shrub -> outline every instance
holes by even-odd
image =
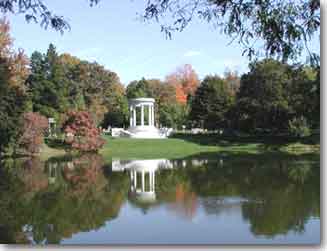
[[[46,131],[48,128],[48,122],[47,118],[37,113],[29,112],[28,112],[23,115],[23,121],[22,136],[21,136],[19,141],[19,145],[24,152],[31,155],[34,155],[40,152],[40,147],[42,144],[44,139],[44,135]]]
[[[289,132],[290,134],[296,137],[305,137],[310,135],[311,134],[311,130],[309,126],[305,117],[302,116],[298,118],[295,118],[289,121],[289,128],[288,126]]]
[[[103,146],[105,142],[101,137],[101,131],[96,126],[89,112],[81,111],[72,111],[68,113],[68,118],[64,124],[63,129],[66,135],[66,139],[65,140],[68,145],[70,145],[71,149],[76,150],[80,152],[95,152],[99,150]]]

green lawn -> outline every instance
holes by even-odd
[[[250,140],[236,141],[219,139],[213,140],[211,135],[206,136],[187,138],[152,139],[113,138],[105,135],[105,138],[107,142],[104,147],[100,152],[105,158],[107,160],[112,158],[127,159],[174,158],[181,158],[201,153],[220,152],[245,153],[249,153],[253,154],[269,152],[283,152],[295,154],[308,153],[314,152],[319,154],[319,146],[315,145],[297,143],[281,144],[266,143],[261,141],[248,139]]]
[[[202,146],[198,144],[179,139],[141,139],[119,138],[114,138],[106,136],[105,138],[107,142],[104,147],[100,152],[105,158],[114,158],[127,159],[142,158],[146,159],[155,158],[180,158],[202,152],[214,152],[219,150],[219,147],[215,146]]]
[[[179,135],[175,138],[161,139],[142,139],[120,138],[113,138],[109,136],[104,136],[106,143],[104,147],[100,150],[100,154],[102,154],[106,161],[111,161],[112,158],[125,159],[144,159],[165,158],[169,159],[178,158],[182,158],[203,153],[209,153],[220,152],[238,154],[256,154],[274,152],[278,152],[292,154],[301,154],[310,153],[319,154],[320,147],[319,143],[294,141],[283,138],[261,138],[255,137],[223,138],[216,135]],[[64,154],[64,150],[55,148],[51,144],[51,147],[47,146],[42,150],[41,158],[45,159],[54,155]]]

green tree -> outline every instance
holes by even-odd
[[[234,102],[234,98],[229,90],[229,88],[225,80],[224,80],[218,76],[207,76],[196,91],[191,103],[190,119],[192,120],[195,126],[204,127],[204,128],[212,130],[212,129],[225,128],[228,126],[227,113]]]
[[[128,112],[128,103],[127,99],[125,95],[119,95],[121,96],[116,96],[116,99],[114,104],[112,103],[110,107],[108,112],[105,114],[104,119],[102,123],[102,127],[107,128],[109,127],[107,126],[116,127],[126,127],[128,124],[129,113]]]
[[[165,103],[161,105],[159,113],[160,119],[159,121],[161,126],[171,128],[178,129],[182,129],[182,127],[187,125],[188,113],[188,106],[179,103],[179,102],[176,102],[172,103]]]
[[[60,118],[60,114],[67,112],[71,107],[68,100],[69,86],[68,79],[66,78],[63,65],[59,62],[59,57],[53,44],[50,44],[47,53],[44,55],[38,52],[34,52],[31,57],[31,74],[28,80],[33,107],[33,112],[39,112],[43,115],[49,117],[53,117],[59,120]]]
[[[289,101],[289,95],[288,90],[292,83],[292,73],[293,69],[290,66],[271,59],[266,59],[259,62],[250,64],[250,72],[242,76],[240,89],[237,98],[238,115],[239,122],[238,127],[243,130],[266,129],[276,131],[286,130],[288,126],[288,121],[291,115],[292,107]]]
[[[308,66],[301,66],[293,71],[293,79],[292,84],[289,89],[289,96],[290,102],[293,108],[293,114],[298,120],[302,117],[306,118],[308,122],[310,127],[315,128],[320,128],[320,68],[315,68]]]

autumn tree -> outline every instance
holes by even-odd
[[[103,146],[105,142],[101,137],[101,131],[97,128],[95,123],[90,113],[83,111],[72,111],[67,114],[68,118],[63,125],[63,130],[66,135],[66,144],[70,145],[71,149],[76,150],[80,152],[95,152],[99,150]]]
[[[87,61],[81,60],[67,53],[59,55],[51,43],[46,54],[38,52],[34,52],[31,57],[31,67],[32,73],[29,78],[28,82],[33,103],[33,110],[42,114],[48,117],[54,117],[60,121],[65,113],[70,110],[86,110],[90,112],[98,125],[102,123],[106,113],[110,112],[113,113],[125,112],[126,108],[123,106],[125,90],[119,79],[117,74],[96,63],[91,63]]]
[[[40,149],[41,146],[43,142],[44,136],[48,127],[48,122],[47,118],[37,113],[29,112],[28,112],[23,115],[23,120],[22,135],[19,140],[19,145],[25,153],[32,155],[39,153]]]
[[[122,85],[118,76],[115,72],[109,70],[95,62],[91,63],[87,61],[82,61],[74,66],[67,77],[71,84],[71,100],[78,100],[80,105],[75,108],[80,109],[82,107],[91,113],[97,125],[102,124],[107,112],[120,112],[125,113],[124,100],[125,91],[123,85]]]
[[[0,19],[0,155],[5,152],[8,146],[12,145],[12,146],[16,145],[19,135],[19,131],[21,124],[21,116],[25,111],[27,103],[27,99],[25,81],[29,72],[27,66],[28,60],[23,51],[21,49],[17,52],[13,50],[13,46],[12,39],[9,34],[10,28],[8,21],[5,19]]]
[[[186,104],[187,102],[187,98],[190,96],[194,95],[195,92],[199,84],[199,80],[198,76],[192,66],[188,64],[187,64],[177,68],[176,71],[170,74],[166,77],[166,82],[171,85],[175,87],[176,94],[176,98],[178,102],[182,104]]]

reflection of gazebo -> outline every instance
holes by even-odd
[[[141,204],[151,204],[156,202],[155,183],[155,177],[156,171],[160,168],[172,168],[170,161],[163,159],[156,159],[152,160],[145,160],[125,161],[113,160],[112,165],[112,171],[121,171],[128,170],[130,174],[130,178],[131,184],[130,191],[131,199],[136,201]]]
[[[137,168],[134,169],[134,168],[130,170],[131,185],[131,193],[135,196],[138,201],[148,203],[154,202],[156,200],[155,189],[155,170],[150,168],[145,168],[141,169]]]
[[[54,118],[48,118],[48,129],[49,137],[56,137],[56,122]]]

